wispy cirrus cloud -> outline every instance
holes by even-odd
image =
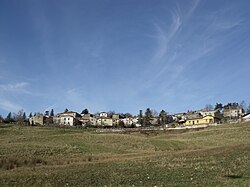
[[[10,112],[8,111],[16,112],[24,108],[20,105],[16,103],[9,100],[0,99],[0,108],[4,110]]]
[[[150,79],[144,82],[144,87],[147,88],[156,83],[163,75],[165,79],[169,79],[165,85],[171,85],[182,72],[184,68],[183,62],[180,62],[181,58],[184,56],[183,51],[186,46],[185,40],[187,39],[185,35],[185,30],[188,24],[187,23],[197,7],[198,7],[199,1],[197,0],[192,3],[187,11],[183,11],[178,4],[178,1],[176,4],[176,8],[170,11],[170,17],[171,17],[170,21],[165,23],[161,21],[154,21],[153,25],[155,29],[155,34],[148,35],[156,44],[155,51],[149,63],[148,71],[146,71],[146,74],[154,74],[154,76],[151,76]],[[191,57],[194,58],[194,55]]]
[[[30,93],[27,88],[29,84],[28,82],[17,82],[19,83],[9,84],[1,84],[0,87],[0,91],[3,92],[7,92],[26,93],[26,94]]]
[[[165,61],[168,54],[173,48],[173,46],[179,48],[180,48],[180,43],[175,44],[177,43],[175,42],[179,40],[178,36],[182,35],[185,30],[186,29],[182,27],[186,27],[188,23],[189,19],[193,14],[198,6],[200,1],[199,0],[195,0],[191,3],[190,7],[187,12],[183,11],[180,7],[177,1],[176,4],[176,8],[171,10],[170,12],[170,16],[171,18],[170,23],[158,22],[154,22],[153,24],[157,33],[154,35],[148,35],[156,39],[157,46],[156,49],[155,53],[151,61],[155,63]],[[173,53],[176,54],[176,52]]]
[[[157,48],[155,54],[153,55],[152,62],[159,63],[157,62],[161,62],[166,55],[168,51],[171,46],[170,45],[171,40],[173,39],[180,28],[182,23],[181,18],[178,12],[179,11],[172,11],[171,15],[172,17],[172,22],[170,27],[166,29],[161,26],[157,23],[154,23],[157,33],[154,37],[156,40],[157,44]]]
[[[200,0],[194,0],[191,5],[191,6],[188,11],[186,17],[186,19],[189,19],[190,15],[191,17],[192,15],[198,6],[200,2]]]
[[[213,14],[208,16],[204,15],[204,18],[199,20],[195,22],[191,20],[192,16],[195,12],[198,6],[200,1],[196,0],[191,5],[188,11],[186,13],[177,6],[176,10],[171,11],[172,18],[170,26],[168,28],[165,24],[154,23],[155,29],[156,30],[155,41],[157,44],[156,50],[151,61],[152,65],[153,64],[157,63],[157,66],[154,65],[150,67],[150,70],[155,69],[157,73],[155,73],[156,77],[161,77],[162,74],[170,69],[173,70],[184,70],[186,66],[190,66],[191,64],[204,57],[214,50],[220,46],[226,41],[230,39],[230,35],[236,31],[234,29],[242,26],[244,21],[236,16],[234,20],[230,19],[230,20],[225,17],[231,9],[228,9],[217,11]],[[206,25],[202,24],[205,19],[206,21]],[[196,32],[196,35],[192,34]]]
[[[221,47],[225,45],[226,42],[234,40],[235,34],[239,34],[244,26],[244,21],[240,15],[236,12],[234,18],[232,20],[231,12],[233,8],[224,8],[224,9],[205,12],[201,14],[199,7],[200,1],[196,0],[189,4],[189,8],[184,8],[177,5],[175,10],[171,10],[171,17],[170,22],[161,20],[153,22],[153,25],[156,33],[147,35],[156,45],[152,58],[148,62],[145,74],[149,75],[147,80],[142,80],[141,92],[153,88],[155,93],[161,93],[161,98],[175,98],[179,92],[187,87],[194,87],[194,89],[189,89],[192,94],[185,94],[190,95],[190,99],[193,99],[193,91],[195,88],[195,84],[200,80],[194,81],[192,79],[192,84],[188,82],[189,76],[193,74],[196,66],[200,66],[203,63],[211,63],[207,60],[212,56],[216,56]],[[201,91],[197,91],[197,98],[199,95]],[[199,11],[199,17],[195,15]],[[203,98],[209,99],[205,95]],[[171,92],[171,96],[167,94]],[[202,102],[206,102],[203,99]]]

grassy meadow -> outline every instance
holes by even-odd
[[[160,186],[250,186],[250,123],[241,123],[243,124],[227,125],[206,128],[202,130],[174,131],[170,132],[164,131],[153,133],[129,132],[131,133],[97,133],[95,130],[53,127],[38,127],[0,124],[0,186]]]

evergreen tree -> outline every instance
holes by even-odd
[[[159,124],[162,125],[166,124],[168,122],[167,117],[168,119],[167,114],[164,110],[162,110],[159,115]]]
[[[234,102],[235,103],[229,103],[223,107],[225,108],[223,109],[231,109],[229,108],[233,109],[238,108],[239,104]]]
[[[80,113],[83,114],[89,114],[89,112],[87,108],[86,108]]]
[[[24,121],[28,118],[26,118],[26,113],[24,112],[22,117]]]
[[[6,122],[11,122],[13,120],[12,117],[12,113],[10,111],[5,119]]]
[[[133,114],[128,113],[125,113],[125,117],[128,118],[134,117],[131,115]]]
[[[55,110],[51,109],[50,114],[50,116],[54,116],[54,111]]]
[[[120,120],[118,123],[118,127],[124,128],[125,126],[124,122]]]
[[[30,119],[32,117],[32,113],[30,113],[29,116]]]
[[[216,103],[215,108],[213,109],[218,110],[216,109],[221,110],[223,107],[222,103]]]
[[[120,113],[119,116],[120,120],[121,119],[127,118],[126,117],[124,113]]]
[[[140,125],[144,125],[143,122],[143,117],[142,110],[139,111],[138,122]]]
[[[151,125],[151,121],[153,117],[152,110],[151,112],[150,108],[147,108],[145,112],[144,121],[144,125],[146,126],[150,126]]]

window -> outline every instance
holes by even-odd
[[[199,123],[199,120],[197,120],[197,123]]]
[[[66,118],[63,119],[66,120]]]

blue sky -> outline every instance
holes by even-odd
[[[164,109],[171,113],[203,108],[207,104],[234,102],[240,102],[244,100],[249,104],[250,88],[250,1],[246,0],[229,1],[225,0],[80,0],[0,0],[0,114],[4,116],[9,112],[16,112],[22,108],[27,112],[42,112],[53,108],[56,113],[61,112],[66,108],[80,112],[86,107],[92,112],[103,111],[130,112],[136,115],[140,109],[144,110],[148,107],[158,111]]]

